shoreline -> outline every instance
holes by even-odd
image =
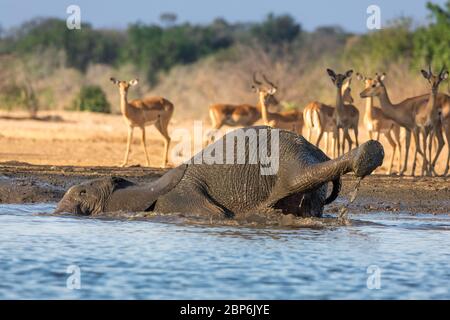
[[[160,176],[170,169],[134,166],[122,168],[118,167],[88,166],[66,166],[36,165],[20,162],[2,162],[0,166],[0,204],[50,203],[59,201],[67,189],[71,186],[90,179],[110,175],[124,177],[136,182],[150,181]],[[414,214],[450,214],[450,177],[404,177],[381,175],[374,174],[367,177],[362,180],[355,202],[349,205],[349,213],[391,212],[396,213],[404,212]],[[342,205],[348,203],[349,195],[353,189],[357,180],[354,176],[348,174],[343,177],[343,187],[337,201],[325,207],[325,213],[337,213]]]

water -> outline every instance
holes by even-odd
[[[37,212],[52,212],[54,205],[41,204],[37,205],[0,205],[0,299],[218,299],[222,298],[259,299],[450,299],[450,217],[444,216],[389,214],[351,215],[352,219],[368,220],[377,223],[321,229],[256,229],[240,227],[210,227],[139,221],[117,221],[71,217],[36,215]],[[69,266],[79,266],[81,289],[67,288],[67,279],[77,279],[77,272]]]

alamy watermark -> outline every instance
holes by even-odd
[[[81,29],[81,10],[79,6],[77,5],[69,5],[66,10],[66,13],[70,15],[66,18],[66,25],[69,30],[80,29]]]
[[[77,290],[81,289],[81,269],[79,266],[75,265],[69,265],[66,270],[66,274],[70,274],[67,279],[66,282],[66,288],[72,290]]]
[[[381,272],[382,274],[381,268],[376,265],[369,265],[367,269],[367,274],[369,274],[369,275],[366,282],[368,290],[374,290],[374,289],[378,290],[381,289]]]
[[[366,25],[369,30],[381,29],[381,10],[379,6],[375,5],[370,5],[369,7],[368,5],[366,12],[369,16],[368,16],[366,21]]]
[[[173,138],[181,138],[181,142],[176,145],[172,150],[171,156],[174,162],[181,162],[193,164],[259,164],[261,175],[273,175],[277,174],[279,167],[280,154],[279,129],[259,128],[235,129],[228,132],[225,139],[219,139],[204,148],[205,144],[202,121],[194,121],[193,134],[191,136],[191,131],[185,128],[178,128],[173,131]],[[218,132],[213,132],[214,136],[218,136]],[[206,134],[207,138],[211,138],[211,134]],[[192,152],[192,146],[194,146],[194,152]]]

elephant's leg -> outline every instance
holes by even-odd
[[[189,186],[191,187],[188,189],[175,189],[162,197],[156,202],[155,211],[162,213],[183,213],[188,216],[193,215],[215,217],[219,218],[232,217],[234,214],[213,200],[202,188]]]

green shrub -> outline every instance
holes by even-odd
[[[110,105],[106,98],[106,96],[101,87],[94,85],[87,85],[82,87],[78,95],[75,99],[73,103],[73,109],[81,111],[88,111],[97,112],[110,113],[111,111]]]

